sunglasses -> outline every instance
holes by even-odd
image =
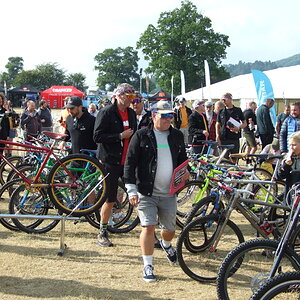
[[[132,100],[136,99],[136,94],[130,93],[125,93],[126,97],[127,95],[128,100],[132,101]]]
[[[137,98],[132,100],[132,104],[138,104],[142,102],[142,100]]]
[[[173,119],[173,113],[166,113],[164,114],[159,114],[161,119]]]

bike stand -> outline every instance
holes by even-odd
[[[46,219],[59,220],[61,221],[60,240],[60,245],[57,254],[58,256],[62,256],[67,246],[64,241],[65,241],[65,224],[66,220],[80,220],[80,217],[62,216],[58,215],[54,216],[44,215],[25,215],[5,214],[0,214],[0,218],[9,218],[14,219],[12,218],[21,219]]]

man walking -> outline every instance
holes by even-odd
[[[239,140],[241,136],[241,129],[245,128],[247,124],[246,123],[244,116],[241,109],[233,105],[233,101],[231,93],[227,93],[222,96],[221,100],[225,103],[225,108],[221,110],[218,114],[216,125],[216,140],[218,141],[219,145],[224,144],[234,144],[234,148],[229,151],[232,153],[239,153]]]
[[[272,143],[273,139],[273,136],[275,132],[274,126],[270,115],[270,109],[274,104],[274,99],[270,98],[268,98],[265,103],[260,106],[259,107],[256,112],[257,128],[258,133],[260,137],[262,144],[262,149],[267,145]]]
[[[255,137],[256,113],[255,115],[255,113],[257,106],[256,102],[252,101],[253,102],[248,103],[248,108],[243,112],[247,125],[243,130],[243,136],[245,137],[247,145],[246,152],[248,154],[253,154],[255,153],[257,149],[257,145]],[[247,157],[247,162],[249,165],[250,161]]]
[[[162,248],[165,252],[170,263],[174,264],[177,260],[177,254],[171,243],[175,233],[177,204],[175,196],[170,195],[170,184],[173,170],[187,159],[184,142],[183,135],[180,131],[171,126],[171,121],[173,117],[173,113],[171,105],[166,101],[160,100],[152,109],[152,118],[153,122],[146,128],[138,130],[133,137],[130,143],[124,170],[124,178],[129,197],[130,203],[137,207],[141,223],[142,229],[140,236],[140,242],[144,264],[143,279],[147,282],[151,282],[156,281],[153,265],[154,239],[154,232],[159,218],[159,223],[162,230],[161,233],[162,238],[161,243]],[[187,171],[183,179],[186,180],[190,174]]]
[[[108,238],[107,226],[112,209],[117,200],[118,179],[122,178],[125,160],[130,139],[137,128],[136,113],[129,107],[132,100],[136,98],[136,93],[133,87],[127,83],[123,83],[118,85],[114,92],[115,103],[102,108],[97,115],[94,131],[94,140],[98,145],[98,157],[103,163],[106,169],[109,174],[108,178],[110,187],[108,197],[101,209],[100,216],[101,214],[100,231],[98,238],[97,245],[104,247],[110,247],[114,245]]]

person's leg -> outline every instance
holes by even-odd
[[[155,228],[157,224],[157,202],[155,198],[145,196],[141,196],[140,201],[138,207],[138,212],[142,228],[140,236],[140,243],[142,255],[144,266],[143,273],[143,277],[144,281],[149,282],[157,281],[154,274],[153,259],[154,248],[155,234]]]
[[[114,205],[117,200],[118,180],[122,176],[123,172],[123,166],[111,166],[106,164],[105,166],[107,171],[109,174],[108,178],[109,180],[109,192],[108,197],[106,201],[101,208],[100,214],[101,218],[100,223],[100,232],[99,232],[97,244],[104,247],[110,247],[114,245],[111,242],[108,238],[107,225]]]
[[[177,261],[177,254],[175,250],[172,246],[171,243],[174,237],[175,233],[176,223],[176,219],[177,203],[175,197],[160,197],[158,209],[159,223],[160,223],[162,240],[161,241],[161,245],[166,254],[167,258],[171,264],[175,264]]]

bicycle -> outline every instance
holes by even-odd
[[[76,216],[80,216],[88,214],[92,212],[103,204],[106,199],[108,186],[106,178],[108,175],[104,170],[103,165],[96,159],[83,154],[75,154],[69,155],[61,159],[56,155],[54,151],[57,141],[65,137],[65,135],[51,132],[42,132],[55,141],[50,148],[23,144],[7,141],[0,141],[0,143],[7,144],[13,146],[18,146],[23,151],[36,151],[45,154],[45,158],[42,163],[40,168],[32,179],[27,177],[23,174],[0,153],[0,158],[7,162],[11,168],[15,171],[22,180],[19,184],[24,186],[24,195],[19,200],[19,208],[24,204],[29,193],[38,193],[43,190],[59,211]],[[49,172],[45,167],[51,156],[56,162]],[[47,176],[47,182],[41,182],[42,173]],[[8,150],[15,150],[13,147]]]
[[[273,299],[278,296],[283,296],[279,299],[287,299],[291,300],[295,299],[299,299],[300,291],[300,271],[296,272],[291,272],[283,273],[268,280],[249,300],[268,300]]]
[[[250,296],[264,286],[268,279],[273,278],[278,271],[279,274],[290,271],[300,270],[300,258],[294,249],[295,245],[299,245],[300,231],[300,225],[298,221],[300,210],[300,185],[298,185],[291,190],[296,192],[293,203],[288,222],[280,241],[276,241],[260,239],[252,240],[246,242],[233,249],[226,257],[221,265],[218,275],[217,288],[219,298],[224,300],[233,299],[236,295],[236,285],[243,285],[243,289],[246,296]]]
[[[190,277],[201,282],[211,282],[216,280],[217,276],[217,272],[222,260],[229,251],[235,246],[243,242],[244,238],[241,231],[230,219],[233,211],[235,210],[240,214],[244,216],[259,235],[267,239],[271,233],[276,238],[280,235],[276,229],[276,224],[284,221],[280,220],[269,220],[263,209],[258,217],[245,203],[259,204],[263,206],[284,209],[288,211],[290,208],[281,204],[267,202],[263,202],[249,198],[242,198],[246,194],[254,196],[252,192],[246,189],[231,188],[223,182],[218,181],[218,187],[210,197],[212,202],[218,202],[217,195],[227,203],[225,210],[219,210],[217,214],[211,214],[197,218],[188,224],[186,226],[180,234],[177,241],[177,251],[179,264],[185,273]],[[200,263],[200,255],[206,252],[205,262]],[[271,184],[271,181],[261,181],[260,184]],[[250,180],[239,180],[245,183],[254,183]],[[223,234],[230,229],[230,235]]]

